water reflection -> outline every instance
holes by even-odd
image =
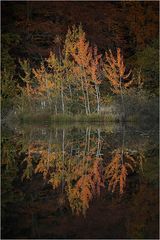
[[[47,134],[45,129],[37,129],[30,132],[29,137],[26,142],[25,158],[23,161],[25,165],[21,179],[31,179],[33,174],[41,173],[45,182],[52,185],[53,189],[61,188],[60,201],[64,203],[66,198],[61,196],[64,194],[66,195],[73,213],[78,215],[81,213],[85,215],[90,203],[94,196],[99,195],[101,188],[105,188],[113,192],[117,191],[122,195],[125,191],[127,178],[130,174],[143,168],[143,162],[145,159],[143,152],[132,147],[128,149],[125,145],[125,128],[120,135],[122,135],[122,139],[119,144],[120,146],[111,151],[108,151],[108,156],[102,152],[106,145],[109,145],[109,139],[106,138],[104,129],[98,128],[87,127],[83,129],[73,129],[68,131],[64,128],[50,130]],[[35,139],[36,134],[43,136],[47,135],[47,138],[42,140]],[[101,131],[106,139],[101,136]]]
[[[148,132],[140,131],[131,126],[120,125],[116,126],[79,126],[55,126],[50,128],[46,127],[17,127],[15,132],[11,135],[3,137],[2,146],[2,182],[5,182],[2,193],[2,201],[5,221],[8,223],[7,216],[11,217],[7,209],[8,204],[16,205],[16,202],[27,203],[29,195],[28,184],[33,188],[30,202],[31,206],[37,198],[37,194],[42,194],[42,198],[46,199],[50,195],[53,202],[62,214],[66,215],[65,211],[71,209],[73,216],[86,216],[91,205],[94,199],[99,199],[101,194],[107,199],[108,195],[108,204],[112,203],[111,198],[123,200],[126,193],[128,202],[133,193],[134,198],[131,205],[136,206],[129,209],[131,214],[127,215],[126,227],[127,229],[126,234],[131,237],[136,236],[144,229],[145,222],[150,218],[150,208],[149,215],[145,214],[144,223],[137,228],[137,223],[131,224],[134,221],[132,216],[137,216],[137,202],[142,203],[143,196],[150,191],[152,196],[152,190],[147,189],[149,182],[154,182],[156,178],[156,170],[151,174],[153,168],[150,161],[148,154],[150,148],[155,151],[157,144],[153,133],[149,135]],[[46,186],[52,186],[52,190],[53,194],[48,190],[38,193],[40,186],[47,188]],[[29,236],[40,238],[38,230],[34,229],[34,233]],[[33,217],[33,223],[35,218],[33,213],[26,212],[25,214]],[[156,202],[156,196],[154,199],[150,196],[151,201]],[[102,238],[107,236],[102,233]],[[155,208],[151,210],[155,213]],[[159,222],[155,220],[154,224]],[[5,233],[7,228],[5,224]],[[41,234],[45,237],[49,236]],[[146,205],[147,210],[149,205]],[[31,224],[32,227],[36,224]],[[8,195],[12,193],[11,197]]]
[[[120,194],[123,194],[126,185],[127,175],[129,175],[132,171],[132,174],[135,170],[143,169],[143,162],[145,158],[144,157],[143,153],[138,152],[130,149],[126,149],[125,150],[124,145],[122,149],[121,148],[115,149],[112,153],[112,157],[111,161],[107,166],[105,172],[106,178],[108,181],[108,190],[114,192],[117,186],[119,187]]]

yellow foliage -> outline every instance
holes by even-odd
[[[35,70],[34,68],[32,71],[34,75],[37,80],[38,85],[37,89],[37,93],[40,95],[45,96],[47,96],[50,91],[54,91],[53,90],[55,86],[55,83],[53,81],[52,74],[48,73],[47,72],[43,64],[42,64],[40,68]]]

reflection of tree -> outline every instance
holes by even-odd
[[[133,151],[130,149],[124,147],[124,132],[123,137],[122,146],[113,151],[112,150],[111,161],[108,165],[102,153],[103,145],[100,128],[93,130],[90,126],[81,131],[65,131],[65,129],[55,129],[55,134],[50,133],[44,141],[29,140],[28,151],[27,157],[24,159],[27,163],[26,169],[24,171],[23,178],[30,178],[32,174],[41,173],[45,181],[52,185],[53,189],[60,189],[59,195],[63,196],[62,202],[60,196],[60,204],[65,201],[64,193],[66,193],[69,203],[73,213],[78,215],[82,212],[85,216],[86,211],[89,207],[89,203],[95,196],[100,194],[100,188],[104,187],[105,181],[108,183],[108,190],[114,192],[118,187],[121,195],[126,187],[127,175],[142,167],[143,160],[144,158],[142,154],[137,151]]]
[[[23,174],[22,179],[23,180],[24,178],[29,179],[31,179],[32,174],[33,170],[32,155],[33,151],[35,150],[33,146],[31,145],[29,145],[28,148],[28,154],[26,158],[25,157],[24,161],[27,161],[27,166]]]
[[[123,153],[122,151],[119,147],[118,149],[114,150],[112,154],[112,158],[111,162],[107,165],[105,172],[106,179],[108,180],[108,190],[114,192],[117,186],[119,185],[120,190],[120,194],[123,194],[125,186],[126,186],[126,180],[127,176],[130,172],[134,172],[137,166],[142,168],[143,159],[143,155],[139,153],[135,154],[130,150],[128,149],[123,149]]]
[[[73,176],[71,176],[72,178],[67,189],[68,196],[71,208],[74,213],[78,214],[81,212],[85,213],[89,206],[89,203],[93,196],[97,194],[100,194],[100,187],[103,186],[103,179],[101,173],[101,164],[102,158],[90,155],[87,155],[85,159],[83,159],[83,163],[79,165],[79,167]],[[84,164],[85,161],[85,166]]]
[[[119,184],[120,189],[120,193],[122,194],[124,190],[124,188],[126,184],[126,177],[128,173],[129,170],[134,171],[134,167],[136,163],[133,157],[130,157],[129,154],[125,153],[123,153],[123,157],[121,151],[122,150],[116,149],[118,150],[114,151],[111,163],[107,166],[106,171],[106,177],[108,181],[109,185],[108,184],[108,189],[113,191],[114,192],[117,185]]]
[[[89,202],[92,198],[93,182],[90,176],[89,175],[83,176],[77,181],[77,182],[74,187],[69,186],[68,192],[68,196],[71,208],[73,209],[71,210],[77,214],[79,214],[82,210],[84,214],[85,212],[85,211],[89,206]]]
[[[29,179],[32,173],[41,173],[44,179],[50,183],[54,189],[58,188],[62,183],[62,192],[65,186],[70,205],[74,213],[78,214],[82,211],[85,215],[85,212],[89,206],[89,201],[94,197],[92,196],[100,193],[100,187],[103,186],[103,180],[101,172],[102,161],[101,152],[101,142],[100,129],[96,132],[91,132],[91,128],[87,128],[84,137],[80,136],[80,139],[76,139],[65,138],[65,132],[64,128],[61,132],[61,143],[55,143],[57,144],[51,142],[51,136],[50,136],[47,144],[43,142],[39,143],[29,141],[27,157],[24,159],[27,163],[26,169],[24,171],[23,178]],[[37,162],[36,157],[40,158]]]
[[[111,155],[111,161],[107,166],[105,170],[105,176],[108,182],[108,190],[114,192],[115,192],[116,188],[116,187],[120,186],[119,187],[120,194],[123,194],[126,186],[127,176],[128,175],[132,172],[133,172],[139,168],[143,171],[143,164],[144,158],[143,153],[135,151],[133,151],[130,149],[125,147],[125,135],[126,133],[125,128],[125,124],[123,125],[122,123],[121,127],[122,135],[122,143],[121,147],[118,148],[113,151]]]

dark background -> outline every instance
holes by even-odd
[[[72,1],[70,2],[64,1],[57,2],[41,1],[10,1],[6,2],[2,1],[2,33],[12,33],[20,35],[20,43],[12,48],[11,54],[21,57],[37,58],[41,57],[47,57],[51,49],[54,48],[54,39],[56,35],[61,35],[63,41],[68,28],[74,24],[78,25],[81,23],[89,41],[92,43],[96,44],[101,52],[109,48],[113,49],[116,47],[121,47],[126,57],[132,56],[138,49],[143,49],[154,39],[158,37],[158,24],[159,20],[158,16],[159,10],[159,6],[158,1],[136,1],[131,2],[121,1],[115,1],[97,2],[93,1],[89,2]]]

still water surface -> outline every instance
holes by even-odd
[[[65,239],[70,238],[88,238],[86,239],[99,238],[121,239],[128,238],[147,238],[154,239],[158,238],[158,136],[157,127],[138,126],[122,124],[92,125],[85,124],[81,125],[77,124],[69,125],[39,126],[31,125],[17,126],[10,129],[3,127],[2,137],[2,238],[18,238],[22,239],[35,238],[49,238],[54,239],[61,238]]]

